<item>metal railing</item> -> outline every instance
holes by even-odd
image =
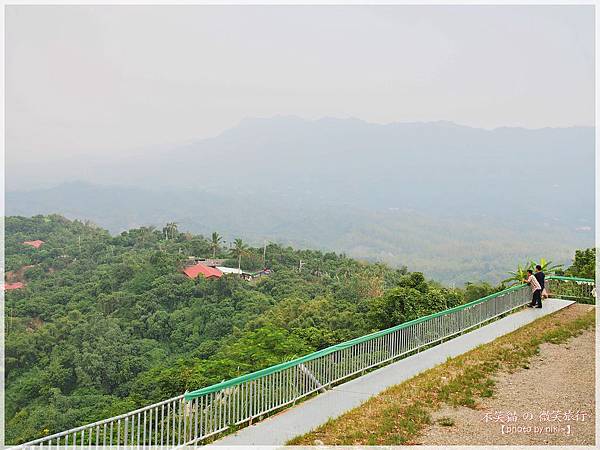
[[[523,306],[531,300],[530,289],[525,285],[517,285],[475,301],[404,323],[391,328],[335,345],[296,359],[172,398],[122,415],[41,438],[12,448],[22,448],[63,446],[85,448],[113,446],[141,449],[152,447],[173,448],[199,443],[213,436],[254,421],[316,393],[324,391],[332,386],[377,366],[385,364],[464,332]],[[548,276],[548,286],[553,292],[561,282],[574,283],[578,280]]]
[[[596,294],[595,285],[595,281],[592,279],[574,277],[554,276],[549,276],[546,280],[545,287],[549,296],[555,298],[561,298],[578,301],[584,303],[595,303]]]

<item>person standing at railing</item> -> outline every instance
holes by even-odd
[[[542,308],[541,299],[541,291],[542,293],[541,287],[538,281],[534,275],[532,269],[527,269],[528,277],[523,281],[529,284],[532,291],[532,302],[526,306],[530,307]]]
[[[538,264],[535,268],[535,273],[534,275],[540,285],[541,289],[541,299],[544,299],[549,297],[545,288],[545,275],[543,271],[542,270],[542,266]],[[540,308],[541,306],[541,300],[540,301]]]

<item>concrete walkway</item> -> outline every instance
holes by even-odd
[[[239,445],[282,445],[294,437],[309,432],[331,418],[335,418],[363,403],[371,397],[424,371],[444,362],[450,357],[457,356],[515,330],[543,316],[557,311],[575,302],[555,299],[544,300],[544,309],[525,309],[461,336],[369,373],[363,376],[340,385],[326,392],[255,424],[242,429],[215,442],[207,447]]]

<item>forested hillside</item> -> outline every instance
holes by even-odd
[[[6,271],[24,283],[23,288],[6,291],[6,433],[8,443],[21,442],[110,416],[280,362],[361,335],[478,298],[497,289],[487,284],[468,285],[463,289],[447,289],[420,274],[379,264],[366,264],[335,253],[293,249],[271,244],[264,249],[241,246],[242,268],[250,270],[269,267],[272,274],[249,281],[228,274],[216,280],[190,279],[181,273],[188,256],[229,258],[227,265],[237,266],[237,260],[229,249],[202,236],[178,232],[174,223],[164,229],[138,228],[114,236],[92,224],[53,216],[9,217],[5,220]],[[43,240],[38,249],[22,242]]]

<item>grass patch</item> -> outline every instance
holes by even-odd
[[[443,405],[475,407],[480,399],[493,396],[495,383],[493,377],[501,372],[509,373],[527,368],[532,357],[539,353],[541,343],[562,344],[595,324],[595,311],[581,305],[574,305],[556,313],[541,318],[515,331],[448,361],[387,390],[358,407],[304,435],[292,439],[288,444],[295,445],[314,445],[316,441],[329,445],[399,445],[411,443],[424,427],[431,422],[431,414]],[[437,422],[445,426],[452,426],[455,422],[450,418],[444,418]]]
[[[454,426],[455,422],[453,421],[455,420],[450,417],[443,417],[439,419],[438,419],[437,423],[442,426],[444,426],[449,427]]]

